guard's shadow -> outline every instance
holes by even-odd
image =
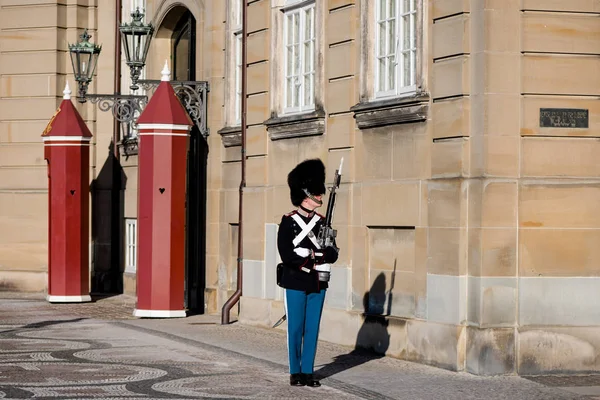
[[[18,333],[32,329],[40,329],[56,325],[67,323],[74,323],[82,321],[88,319],[80,317],[66,320],[49,320],[36,322],[21,326],[17,328],[12,329],[3,331],[0,331],[0,337],[5,336],[9,334],[13,334]]]
[[[390,338],[388,331],[388,321],[385,314],[390,315],[392,300],[391,296],[393,285],[393,277],[390,289],[386,297],[386,278],[384,274],[380,272],[369,291],[365,293],[363,300],[364,312],[362,316],[363,323],[358,333],[354,350],[349,353],[335,357],[334,361],[321,367],[315,374],[318,378],[323,379],[365,363],[370,361],[384,357],[389,346]],[[384,307],[387,296],[388,298],[388,312],[384,314]]]

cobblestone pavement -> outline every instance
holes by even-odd
[[[457,373],[386,357],[377,357],[325,342],[319,344],[316,370],[323,378],[322,388],[289,387],[286,363],[285,329],[262,329],[235,324],[220,326],[218,316],[195,316],[179,319],[136,319],[132,317],[135,301],[126,295],[100,299],[88,304],[49,304],[39,295],[0,293],[0,399],[123,399],[181,399],[204,398],[231,399],[482,399],[600,399],[600,377],[537,377],[530,380],[517,377],[479,377],[464,373]]]

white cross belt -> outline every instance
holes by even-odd
[[[293,214],[292,217],[296,222],[302,230],[295,238],[293,242],[294,247],[299,246],[298,245],[307,235],[316,248],[319,249],[321,248],[318,243],[316,239],[314,233],[309,235],[316,224],[320,217],[318,214],[315,214],[309,223],[307,225],[304,221],[298,214]]]

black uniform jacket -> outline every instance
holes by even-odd
[[[319,281],[317,272],[314,268],[315,265],[327,263],[333,263],[337,261],[338,255],[337,251],[331,247],[323,249],[317,249],[313,242],[310,240],[308,235],[296,246],[292,243],[296,237],[302,230],[292,216],[295,214],[299,214],[307,226],[313,217],[312,213],[309,218],[303,216],[296,211],[292,212],[283,216],[279,227],[277,244],[280,256],[285,269],[284,273],[281,280],[281,286],[288,289],[300,290],[309,293],[317,292],[328,287],[328,282]],[[295,253],[293,249],[302,247],[318,253],[323,253],[323,256],[314,256],[302,257]],[[320,218],[312,229],[316,238],[320,228],[324,221],[324,217],[319,214]]]

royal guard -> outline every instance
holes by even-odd
[[[291,203],[298,208],[283,216],[279,227],[277,244],[282,263],[278,267],[278,284],[285,289],[285,307],[288,324],[288,342],[290,381],[291,386],[305,386],[317,387],[321,385],[313,374],[320,321],[331,269],[330,264],[337,260],[339,250],[335,243],[335,231],[330,227],[336,185],[332,189],[326,217],[314,211],[323,204],[322,197],[325,193],[325,166],[320,159],[311,159],[298,164],[288,175]],[[339,186],[339,170],[334,181]]]

